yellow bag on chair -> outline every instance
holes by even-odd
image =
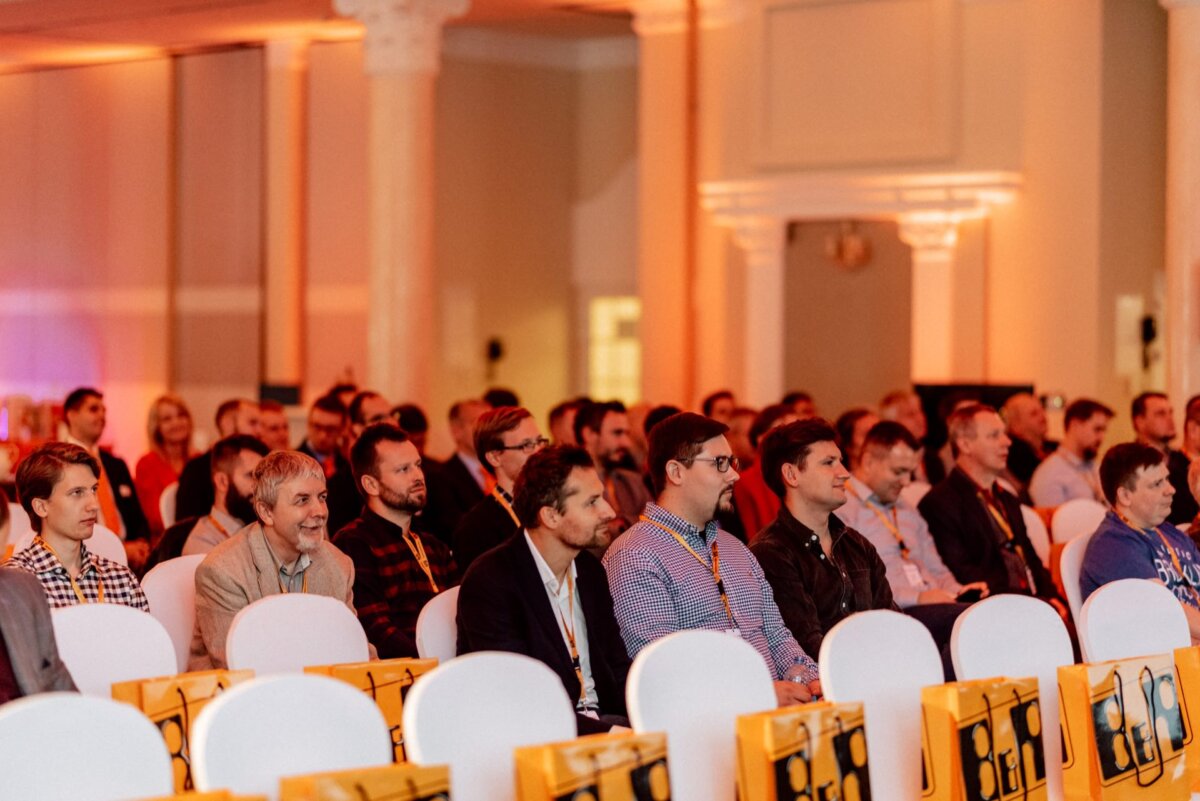
[[[187,673],[170,676],[113,683],[111,693],[113,699],[128,703],[140,709],[159,727],[171,755],[176,793],[193,789],[190,762],[189,738],[191,725],[202,708],[219,693],[254,676],[252,670],[212,670]]]
[[[515,752],[517,776],[517,801],[670,801],[666,734],[603,733],[578,738],[569,742],[517,748]]]
[[[937,801],[1043,801],[1047,798],[1046,769],[1042,739],[1042,725],[1038,683],[1036,678],[996,678],[943,684],[922,688],[922,705],[928,752],[926,786],[921,798]]]
[[[406,757],[403,746],[402,717],[404,700],[418,677],[437,666],[438,659],[397,658],[367,662],[305,667],[306,673],[330,676],[351,684],[371,697],[379,707],[389,727],[393,744],[393,758],[396,763],[404,762]]]
[[[742,716],[737,719],[738,788],[740,801],[797,801],[801,799],[837,799],[847,801],[871,801],[863,707],[860,703],[817,702]]]
[[[1063,710],[1064,766],[1064,792],[1068,801],[1188,800],[1198,766],[1193,715],[1176,671],[1172,653],[1098,663],[1060,667],[1058,673]]]
[[[203,792],[186,792],[174,795],[143,799],[138,801],[268,801],[267,796],[253,795],[236,795],[224,790]]]
[[[450,801],[450,790],[449,767],[444,765],[422,766],[407,763],[379,767],[311,774],[281,779],[279,801]]]

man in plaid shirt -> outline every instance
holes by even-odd
[[[80,446],[62,442],[51,442],[37,449],[19,464],[16,479],[18,497],[37,535],[29,546],[11,558],[6,565],[32,573],[41,583],[52,608],[99,602],[122,604],[148,612],[149,604],[134,574],[125,566],[91,553],[83,542],[92,536],[100,511],[98,495],[100,467],[96,459]]]

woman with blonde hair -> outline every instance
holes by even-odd
[[[159,397],[152,403],[149,411],[147,427],[150,450],[138,460],[135,469],[135,483],[138,497],[150,526],[152,543],[163,533],[164,527],[159,507],[160,496],[167,486],[178,481],[179,475],[187,461],[194,455],[192,444],[193,426],[191,413],[182,399],[177,396],[168,394]]]

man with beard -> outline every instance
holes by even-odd
[[[1114,411],[1106,406],[1091,399],[1077,399],[1067,406],[1064,416],[1064,436],[1060,446],[1042,462],[1034,472],[1029,485],[1029,493],[1034,506],[1054,507],[1073,499],[1082,498],[1105,502],[1095,461]]]
[[[650,431],[648,466],[658,494],[657,502],[648,504],[638,523],[613,543],[603,558],[617,619],[629,654],[633,657],[647,645],[673,632],[690,629],[716,630],[741,637],[761,654],[775,682],[776,697],[781,706],[806,702],[820,694],[817,667],[785,626],[764,573],[750,551],[732,535],[718,528],[714,517],[730,508],[738,464],[725,437],[726,425],[694,413],[679,413],[660,422]]]
[[[447,546],[432,536],[423,538],[412,529],[413,516],[426,506],[426,486],[419,453],[404,431],[390,421],[368,425],[351,450],[351,463],[358,490],[366,503],[362,515],[345,526],[335,537],[334,543],[352,560],[357,572],[354,589],[357,613],[369,639],[382,658],[417,657],[414,634],[417,618],[424,605],[434,596],[458,583],[459,572]]]
[[[254,508],[260,522],[249,525],[213,549],[196,570],[196,622],[188,670],[226,669],[225,639],[236,613],[253,602],[274,594],[305,592],[337,598],[353,610],[354,563],[325,539],[328,514],[324,471],[314,458],[295,451],[275,451],[263,459],[254,471]]]
[[[183,547],[182,555],[205,554],[257,519],[252,502],[255,488],[253,473],[258,464],[269,452],[268,447],[257,438],[247,435],[232,435],[217,442],[212,449],[212,479],[214,491],[214,504],[209,514],[195,523]]]
[[[603,497],[604,488],[586,451],[572,446],[557,446],[531,455],[516,480],[513,506],[525,530],[479,557],[467,572],[460,591],[457,612],[459,654],[485,650],[511,651],[540,660],[557,673],[576,708],[579,734],[606,732],[616,725],[626,726],[625,685],[630,663],[614,615],[604,570],[587,549],[602,549],[610,542],[608,524],[614,513]]]
[[[576,440],[591,456],[605,489],[605,499],[617,514],[610,524],[610,533],[614,539],[636,521],[644,508],[652,499],[640,474],[623,466],[627,464],[632,444],[629,419],[624,406],[617,402],[586,404],[578,410],[574,424]]]

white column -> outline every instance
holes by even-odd
[[[1200,392],[1200,3],[1195,0],[1161,0],[1168,13],[1168,85],[1166,239],[1166,323],[1168,390],[1178,409],[1192,393]]]
[[[428,403],[435,355],[432,345],[434,331],[434,174],[434,88],[439,65],[443,22],[468,10],[469,0],[334,0],[338,12],[358,18],[366,25],[366,68],[370,84],[369,162],[370,166],[370,294],[368,314],[368,385],[394,400]]]
[[[911,368],[910,373],[913,383],[930,383],[947,382],[954,379],[953,356],[954,352],[953,273],[957,235],[957,222],[945,215],[914,214],[900,217],[899,237],[912,248]]]
[[[776,402],[784,395],[785,341],[785,236],[787,224],[782,218],[764,216],[739,219],[734,229],[735,240],[744,254],[746,271],[745,280],[744,332],[745,340],[743,383],[740,395],[747,405],[762,407]]]
[[[277,40],[266,42],[265,100],[266,116],[265,182],[266,226],[264,309],[264,379],[267,384],[299,386],[304,380],[304,306],[305,159],[307,42],[299,40]]]

